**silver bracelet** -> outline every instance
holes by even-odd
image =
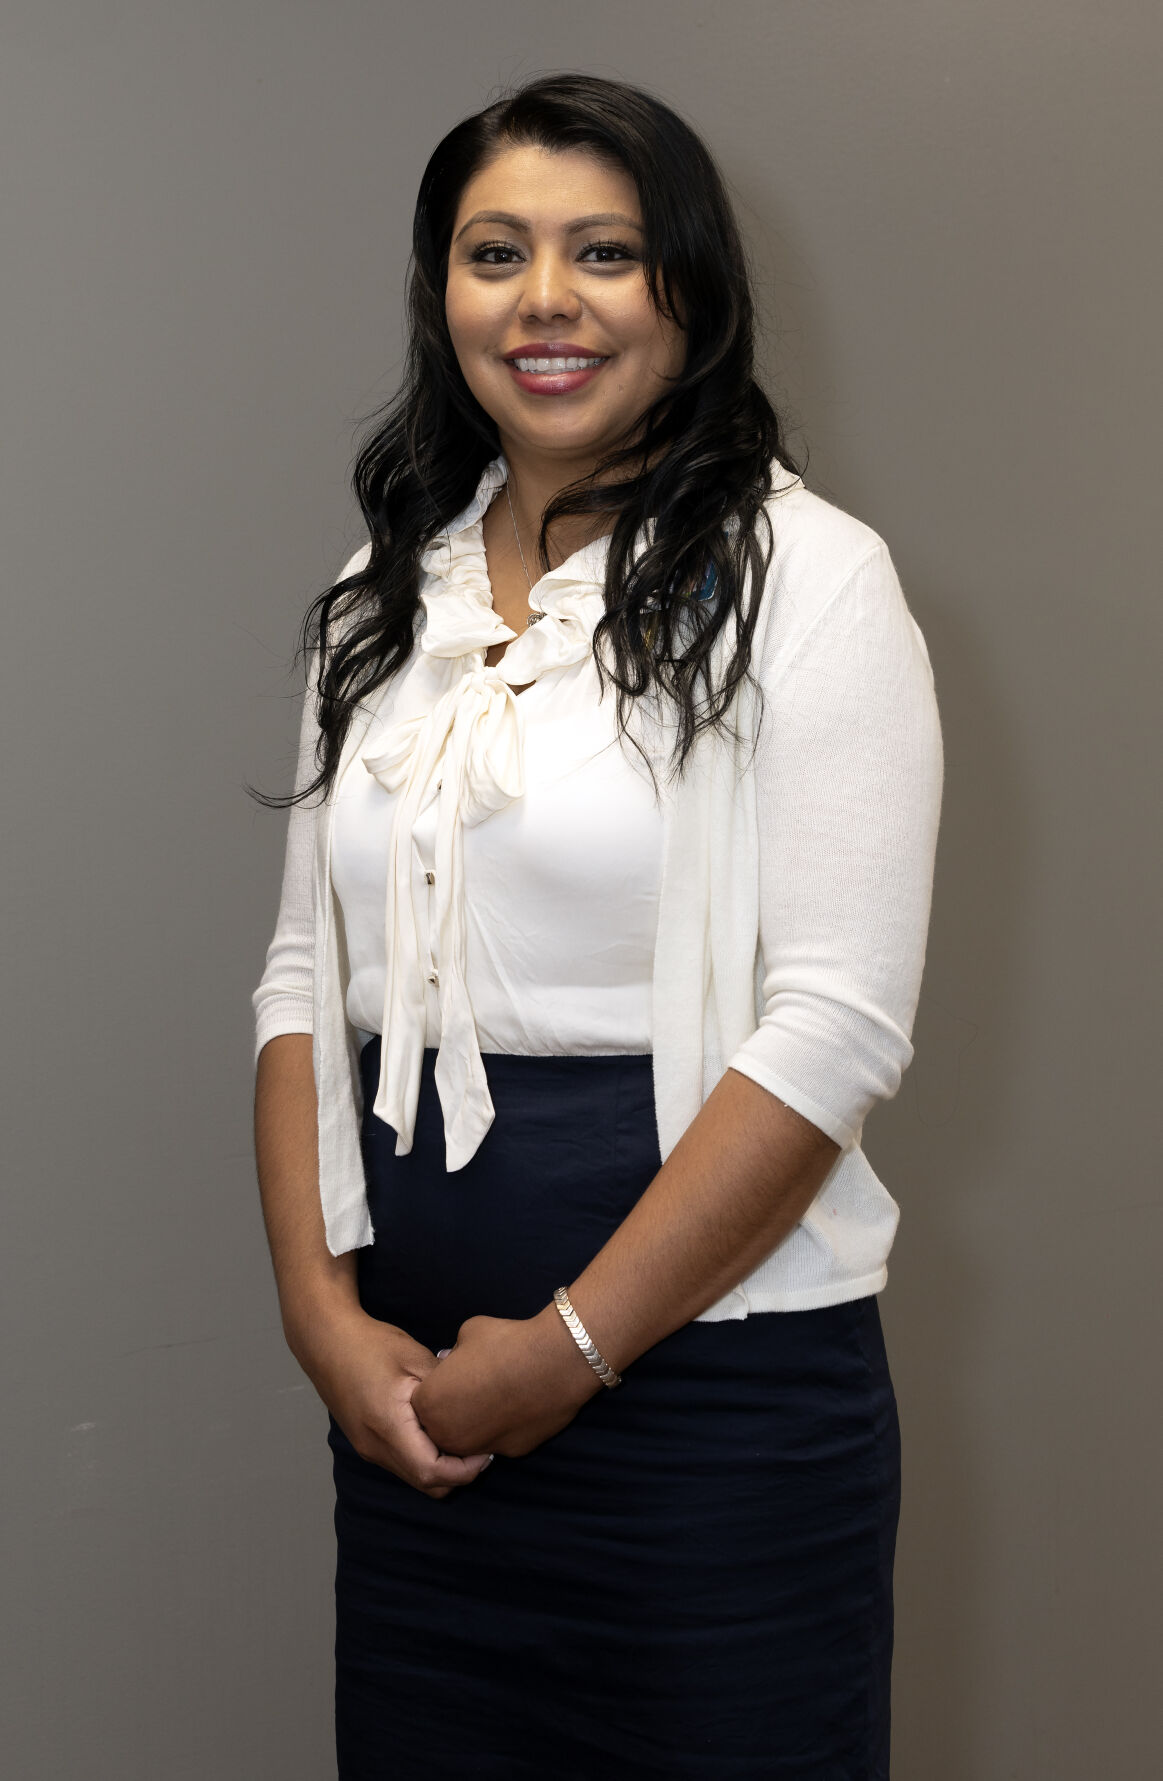
[[[605,1360],[590,1337],[572,1305],[566,1288],[562,1286],[555,1290],[554,1301],[562,1317],[585,1357],[596,1372],[604,1385],[612,1389],[622,1382],[622,1378]]]

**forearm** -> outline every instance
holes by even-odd
[[[329,1316],[358,1309],[355,1253],[333,1257],[327,1246],[319,1192],[317,1150],[317,1106],[310,1035],[284,1034],[271,1039],[259,1053],[255,1090],[255,1152],[263,1214],[275,1274],[283,1322],[289,1344],[298,1357],[307,1330]]]
[[[839,1153],[838,1144],[745,1075],[728,1069],[632,1211],[568,1288],[575,1309],[607,1361],[619,1371],[667,1335],[695,1317],[741,1281],[795,1227],[820,1188]]]
[[[567,1285],[573,1304],[603,1356],[619,1371],[724,1295],[793,1229],[823,1183],[841,1147],[749,1078],[729,1068],[639,1201],[583,1271]],[[530,1319],[510,1320],[479,1316],[462,1323],[453,1352],[420,1386],[413,1401],[421,1422],[444,1452],[465,1454],[485,1449],[515,1456],[526,1453],[565,1425],[602,1386],[551,1301]]]

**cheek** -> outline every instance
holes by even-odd
[[[626,307],[621,318],[622,338],[630,349],[641,373],[671,370],[674,356],[683,352],[681,337],[678,346],[673,342],[672,332],[645,298]]]
[[[467,289],[452,280],[445,289],[445,316],[450,335],[455,345],[474,347],[488,342],[495,325],[496,302],[490,302],[488,292]]]
[[[467,336],[469,320],[454,288],[448,288],[445,297],[445,317],[447,326],[454,345],[459,345]]]
[[[655,341],[653,357],[655,366],[660,373],[668,377],[673,377],[681,373],[687,357],[687,337],[676,323],[655,317]]]

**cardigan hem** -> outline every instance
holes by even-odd
[[[851,1280],[835,1280],[816,1287],[785,1290],[773,1286],[748,1288],[746,1280],[691,1321],[713,1322],[743,1319],[754,1313],[807,1310],[818,1309],[879,1293],[887,1283],[887,1265],[883,1265],[874,1272]]]
[[[273,1008],[269,1014],[260,1014],[256,1023],[254,1062],[256,1069],[261,1052],[270,1039],[287,1034],[313,1035],[313,1014],[309,1008],[306,1015],[295,1013],[288,1009]]]
[[[749,1039],[728,1061],[728,1067],[748,1077],[816,1126],[844,1150],[852,1148],[859,1142],[859,1129],[851,1127],[750,1054]]]

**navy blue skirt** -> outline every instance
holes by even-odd
[[[498,1457],[475,1482],[434,1500],[358,1456],[332,1419],[337,1541],[336,1724],[340,1781],[545,1776],[587,1781],[624,1777],[888,1781],[893,1569],[900,1491],[900,1427],[875,1295],[826,1308],[684,1325],[633,1362],[618,1390],[598,1392],[563,1431],[523,1458]],[[470,1164],[449,1175],[431,1049],[425,1055],[413,1151],[397,1159],[395,1132],[370,1114],[380,1060],[378,1038],[362,1052],[365,1163],[375,1243],[359,1252],[360,1300],[370,1314],[399,1325],[433,1350],[451,1345],[467,1316],[531,1317],[582,1270],[660,1167],[650,1056],[485,1057],[496,1120]]]

